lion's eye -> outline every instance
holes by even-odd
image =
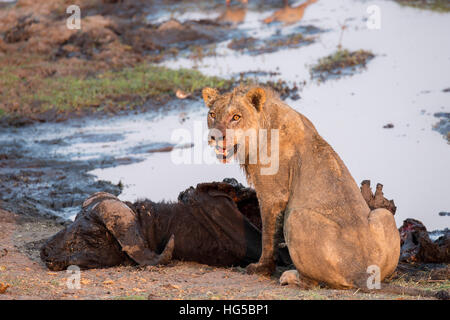
[[[240,115],[236,114],[235,114],[232,119],[234,120],[232,121],[237,121],[242,117]]]
[[[217,115],[213,112],[210,112],[209,115],[211,118],[215,118],[216,116]]]

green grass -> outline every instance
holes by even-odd
[[[173,96],[177,89],[190,93],[197,93],[205,86],[220,88],[228,88],[232,82],[216,77],[208,77],[195,70],[184,69],[174,70],[159,66],[144,64],[132,68],[128,68],[118,71],[109,71],[92,77],[82,78],[72,76],[62,77],[50,77],[42,79],[23,79],[11,74],[6,70],[0,70],[0,100],[7,106],[14,103],[30,107],[31,112],[38,112],[52,109],[67,111],[88,107],[97,107],[105,105],[119,106],[130,105],[137,105],[151,98],[160,98],[164,96]],[[0,115],[9,113],[6,107]]]
[[[92,105],[99,105],[106,102],[113,102],[129,95],[136,97],[142,102],[147,99],[163,95],[172,95],[178,89],[191,93],[197,91],[206,86],[219,87],[225,86],[227,82],[215,77],[209,77],[202,75],[199,71],[185,69],[173,70],[162,67],[141,65],[134,68],[127,69],[117,72],[109,72],[102,74],[95,78],[81,79],[70,77],[58,79],[50,79],[46,80],[46,85],[50,90],[38,93],[34,98],[44,103],[44,107],[55,107],[65,109],[75,108]]]

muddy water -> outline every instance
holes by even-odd
[[[274,52],[254,55],[228,49],[228,41],[217,44],[217,56],[194,61],[182,57],[164,62],[169,67],[197,67],[206,74],[232,77],[242,72],[263,71],[276,76],[261,76],[259,80],[275,80],[279,78],[291,83],[307,81],[299,101],[286,100],[290,105],[311,119],[319,131],[341,156],[358,183],[365,179],[383,183],[385,195],[394,199],[398,208],[396,218],[398,226],[407,217],[420,219],[430,230],[450,227],[450,217],[437,215],[442,211],[450,211],[449,181],[450,147],[440,133],[431,128],[438,120],[433,113],[450,111],[450,92],[443,92],[450,82],[450,43],[447,38],[450,27],[450,15],[402,7],[390,1],[319,1],[308,6],[301,21],[287,26],[281,23],[263,24],[262,20],[268,17],[277,9],[257,8],[251,1],[242,22],[236,26],[243,36],[265,39],[277,34],[291,34],[309,25],[321,29],[314,43],[296,48],[282,48]],[[155,200],[175,200],[179,192],[196,183],[234,177],[243,183],[246,179],[237,165],[226,165],[215,163],[211,152],[206,146],[204,124],[207,111],[200,101],[179,100],[174,111],[158,114],[151,113],[103,119],[91,119],[51,125],[52,130],[44,130],[46,125],[36,125],[17,134],[25,141],[32,134],[35,140],[55,141],[62,138],[62,143],[36,143],[33,150],[67,161],[92,163],[90,173],[98,179],[123,184],[121,199],[132,201],[143,197]],[[367,69],[350,76],[319,83],[310,79],[309,66],[335,50],[341,34],[340,25],[347,26],[342,38],[342,46],[352,50],[363,49],[370,50],[377,56],[367,64]],[[223,6],[189,3],[185,7],[148,16],[151,21],[163,22],[170,18],[185,20],[220,17],[224,12]],[[378,5],[381,10],[381,30],[369,30],[366,25],[368,5]],[[184,146],[192,142],[195,148],[182,148],[169,152],[153,152],[171,145]],[[70,217],[77,208],[68,206],[61,214]],[[183,140],[172,139],[173,135],[185,132]],[[382,129],[388,123],[395,125],[392,129]],[[181,155],[185,156],[184,164],[178,164]],[[3,137],[10,137],[11,132],[6,132]]]
[[[228,77],[243,72],[257,70],[279,72],[275,77],[294,82],[308,81],[298,101],[286,101],[293,107],[311,119],[320,132],[342,157],[358,183],[364,179],[371,179],[373,184],[380,182],[385,185],[385,195],[394,199],[398,207],[396,218],[398,225],[407,217],[419,218],[431,229],[450,227],[450,217],[437,215],[442,211],[450,211],[449,181],[450,150],[446,140],[431,127],[438,121],[432,114],[450,111],[450,93],[442,91],[450,84],[450,44],[447,33],[450,28],[450,15],[402,7],[390,1],[371,1],[369,5],[378,5],[381,11],[381,30],[371,30],[366,27],[368,2],[347,0],[343,1],[318,1],[307,8],[301,21],[289,26],[278,24],[265,25],[261,21],[272,14],[274,10],[265,11],[248,9],[242,23],[238,25],[244,35],[259,38],[269,37],[277,32],[286,33],[294,32],[300,26],[312,25],[326,31],[320,34],[315,43],[296,49],[287,49],[256,56],[229,50],[228,41],[218,44],[218,56],[205,58],[200,62],[182,58],[165,62],[171,68],[196,66],[204,73]],[[243,181],[243,176],[237,167],[218,165],[174,165],[169,154],[148,155],[148,159],[137,164],[93,171],[99,178],[125,182],[124,198],[148,197],[155,200],[175,198],[179,190],[197,182],[215,180],[232,175]],[[352,50],[364,49],[372,51],[376,56],[363,71],[352,76],[320,83],[310,81],[309,68],[318,58],[334,52],[339,41],[342,23],[347,25],[342,37],[342,46]],[[182,12],[158,17],[161,21],[173,17],[182,20],[220,16],[223,9],[196,10],[190,7]],[[158,140],[169,139],[172,130],[180,127],[174,115],[147,125],[160,134]],[[190,127],[195,120],[204,120],[206,110],[189,113],[190,119],[181,126]],[[395,124],[393,129],[382,128],[388,123]]]

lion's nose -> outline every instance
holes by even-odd
[[[217,142],[225,140],[225,134],[220,130],[215,129],[210,131],[210,139],[213,141]]]
[[[212,137],[212,140],[216,142],[217,145],[223,147],[225,145],[225,141],[226,141],[225,137],[221,135],[217,136]]]

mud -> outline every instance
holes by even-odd
[[[42,99],[38,98],[40,94],[42,79],[58,79],[62,77],[76,77],[82,81],[110,71],[116,71],[146,63],[155,63],[180,55],[193,55],[198,48],[212,48],[215,43],[227,40],[235,36],[235,30],[228,25],[209,19],[192,20],[181,22],[172,19],[162,22],[148,22],[147,17],[149,12],[158,11],[162,5],[157,1],[130,0],[112,4],[104,3],[100,0],[83,0],[78,2],[83,16],[81,30],[71,30],[66,27],[66,4],[60,1],[52,0],[43,4],[25,0],[21,0],[16,5],[12,4],[6,9],[0,10],[0,67],[9,72],[0,75],[0,83],[18,79],[24,79],[24,83],[17,83],[0,104],[0,118],[3,125],[25,125],[38,121],[64,121],[70,118],[91,115],[99,110],[112,113],[132,109],[128,106],[138,104],[138,109],[146,105],[161,105],[168,101],[166,96],[153,97],[152,101],[136,103],[133,94],[120,96],[114,104],[108,106],[86,105],[87,108],[76,108],[71,105],[68,111],[58,105],[53,105],[49,108],[42,106]],[[27,101],[21,99],[22,92],[36,92],[36,96]],[[54,99],[55,93],[51,93],[49,99]],[[155,82],[154,87],[164,87],[159,84]],[[170,98],[175,99],[174,93]]]
[[[169,152],[176,148],[192,148],[192,144],[175,145],[167,142],[146,143],[127,147],[119,154],[114,156],[103,153],[87,160],[77,158],[71,153],[63,155],[59,154],[59,149],[70,148],[75,144],[98,144],[117,143],[124,139],[123,134],[107,133],[82,133],[70,135],[64,138],[38,139],[27,141],[22,137],[13,137],[15,131],[21,129],[5,128],[0,131],[0,208],[31,217],[44,217],[48,219],[55,219],[60,223],[66,223],[68,218],[76,214],[86,197],[96,192],[102,191],[117,195],[121,193],[123,186],[121,182],[117,184],[99,180],[87,172],[97,169],[135,163],[142,161],[142,155],[161,152]],[[29,127],[29,132],[34,132]],[[76,123],[71,125],[77,127]]]
[[[439,121],[433,125],[433,129],[443,135],[443,138],[446,139],[449,144],[450,144],[450,113],[448,112],[438,112],[434,114],[435,117],[439,119]]]
[[[299,48],[299,47],[314,43],[316,39],[315,35],[324,31],[312,25],[298,27],[288,34],[285,34],[278,30],[272,35],[263,39],[257,39],[253,37],[247,37],[235,38],[228,44],[228,48],[240,52],[251,55],[258,55],[266,53],[272,53],[281,50],[291,48]]]
[[[86,79],[101,77],[104,72],[113,71],[146,63],[158,63],[180,56],[195,60],[200,60],[209,56],[215,56],[217,45],[233,39],[246,39],[248,30],[237,28],[237,23],[230,23],[225,16],[213,17],[206,16],[196,19],[178,19],[158,16],[176,9],[180,13],[190,9],[188,2],[168,1],[148,1],[134,0],[106,3],[100,0],[83,0],[78,3],[83,17],[81,30],[69,30],[65,25],[67,16],[65,12],[66,4],[55,0],[49,1],[44,5],[27,0],[22,0],[15,4],[10,4],[8,8],[0,11],[0,67],[10,68],[7,74],[0,75],[0,82],[18,78],[25,80],[16,84],[0,104],[0,125],[24,126],[36,122],[61,122],[71,118],[91,116],[99,112],[113,115],[119,112],[142,111],[164,108],[165,103],[176,98],[174,94],[165,95],[167,89],[161,89],[163,94],[143,103],[133,94],[124,94],[114,98],[114,103],[99,104],[95,102],[87,105],[66,108],[58,105],[45,106],[43,101],[54,99],[57,89],[44,99],[40,98],[42,79],[59,79],[63,77],[76,77],[82,81]],[[269,53],[289,48],[296,48],[314,42],[316,35],[324,31],[312,25],[301,25],[286,32],[279,28],[271,35],[257,39],[255,45],[244,50],[253,55]],[[300,97],[297,93],[288,93],[279,83],[270,82],[265,85],[274,86],[281,91],[283,98],[290,97],[297,101]],[[206,8],[204,10],[223,8],[228,12],[229,8],[220,3],[210,3],[205,1],[195,5]],[[279,7],[281,3],[275,1],[256,6],[258,10]],[[37,92],[25,101],[21,97],[23,92]],[[232,40],[229,47],[239,49],[232,44],[237,40]],[[154,86],[164,88],[164,84],[155,83]],[[241,81],[238,77],[229,84]],[[198,98],[198,91],[190,98]],[[251,4],[248,8],[253,8],[256,4]]]
[[[95,1],[80,1],[79,5],[81,10],[86,17],[83,21],[82,29],[78,31],[71,31],[60,26],[65,24],[66,15],[61,10],[65,9],[65,4],[55,1],[49,1],[48,6],[36,5],[29,1],[20,1],[20,5],[14,10],[3,12],[4,23],[0,24],[0,30],[4,35],[4,46],[3,50],[7,53],[19,49],[31,53],[50,54],[54,59],[71,58],[76,58],[84,60],[105,60],[109,64],[118,66],[143,60],[142,55],[153,55],[153,61],[164,58],[158,55],[167,51],[174,53],[172,49],[183,50],[194,44],[202,45],[225,40],[233,35],[227,27],[212,20],[189,21],[181,23],[175,20],[171,20],[157,24],[149,23],[146,18],[149,11],[158,9],[158,3],[136,0],[110,4],[106,4],[99,0]],[[55,32],[51,29],[57,29],[59,36]]]
[[[98,181],[86,173],[94,168],[113,166],[117,162],[110,158],[106,158],[92,161],[67,161],[50,158],[39,158],[25,151],[18,141],[8,144],[3,144],[0,148],[2,153],[6,151],[7,156],[0,160],[0,207],[4,209],[29,216],[60,217],[64,212],[69,213],[77,208],[89,194],[102,190],[118,195],[121,191],[120,187],[104,181]],[[57,221],[66,221],[65,217]],[[132,158],[125,162],[133,162]]]

